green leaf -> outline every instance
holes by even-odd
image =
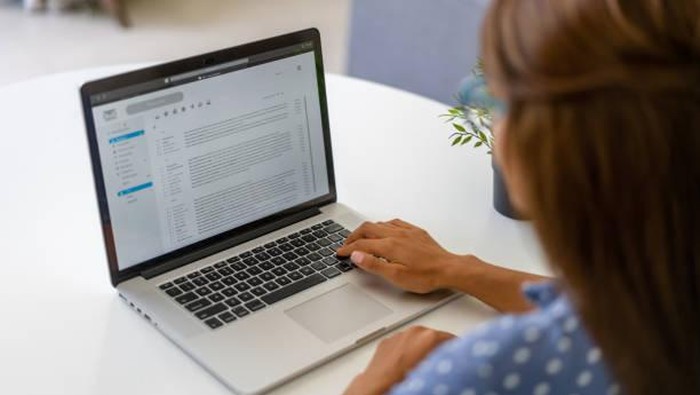
[[[455,129],[461,132],[466,132],[466,130],[462,125],[455,123],[452,124],[454,128]]]
[[[452,143],[452,146],[454,146],[458,144],[462,141],[462,136],[459,136],[455,138]]]
[[[479,147],[483,144],[482,141],[479,141],[475,143],[474,148],[478,148]]]
[[[478,133],[480,140],[484,142],[488,140],[485,134],[480,130],[479,129]]]

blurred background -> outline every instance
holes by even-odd
[[[0,0],[0,86],[47,74],[92,67],[132,63],[168,61],[310,27],[316,27],[321,31],[326,71],[356,76],[401,88],[451,104],[460,80],[470,72],[478,54],[479,26],[489,0]]]

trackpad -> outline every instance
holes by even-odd
[[[343,337],[379,319],[391,314],[391,310],[351,284],[346,284],[340,287],[294,307],[284,312],[293,320],[325,342],[330,343]]]

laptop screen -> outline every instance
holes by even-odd
[[[118,268],[122,270],[239,227],[330,193],[315,54],[312,40],[216,65],[116,89],[91,96],[90,102]]]

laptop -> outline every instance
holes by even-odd
[[[365,220],[361,214],[337,202],[320,37],[314,28],[86,83],[80,89],[111,282],[128,305],[236,394],[256,394],[265,392],[452,299],[453,293],[446,291],[420,296],[396,289],[380,279],[357,270],[348,260],[337,257],[335,252],[350,232]]]

